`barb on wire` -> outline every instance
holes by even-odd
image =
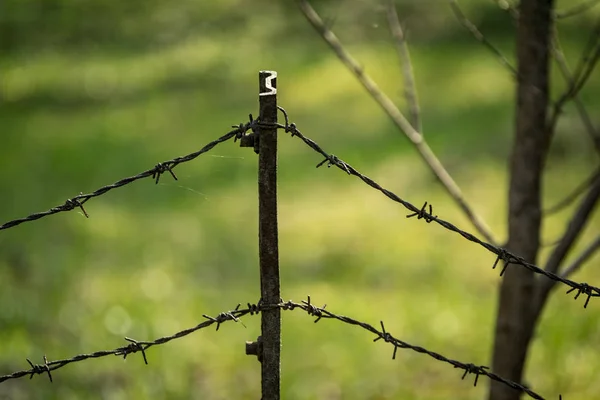
[[[45,363],[40,365],[38,364],[33,364],[27,357],[26,361],[28,362],[32,369],[32,371],[30,375],[30,379],[32,379],[35,374],[42,374],[45,372],[47,372],[50,382],[52,383],[53,381],[48,362],[46,355],[43,356],[44,362]]]
[[[248,315],[255,315],[261,310],[256,304],[248,304],[247,308],[241,309],[239,303],[235,309],[227,312],[223,312],[214,317],[203,315],[206,320],[196,326],[176,333],[170,336],[163,337],[150,341],[139,341],[126,337],[125,339],[130,344],[110,350],[97,351],[93,353],[85,354],[80,354],[67,359],[49,361],[44,354],[44,364],[34,364],[28,358],[27,361],[31,367],[30,369],[18,371],[7,375],[0,376],[0,383],[8,380],[20,378],[29,375],[30,379],[35,375],[47,373],[51,382],[53,381],[51,371],[61,368],[69,364],[91,359],[113,355],[126,357],[130,354],[141,352],[146,366],[148,362],[145,350],[153,346],[160,345],[181,338],[199,330],[216,324],[216,330],[218,330],[221,324],[228,321],[241,322],[238,318]]]
[[[157,185],[161,175],[168,171],[174,179],[178,180],[172,169],[178,165],[193,160],[202,154],[209,151],[219,144],[233,138],[236,141],[244,137],[247,131],[256,129],[258,125],[258,120],[253,120],[250,114],[250,121],[246,123],[242,123],[237,126],[233,126],[234,129],[217,139],[212,141],[199,150],[193,153],[156,164],[154,168],[147,170],[136,175],[124,178],[112,184],[104,186],[90,193],[86,194],[81,193],[73,198],[66,200],[64,204],[54,207],[46,211],[35,213],[25,217],[9,221],[0,226],[0,230],[7,229],[26,222],[32,221],[58,213],[70,211],[78,207],[86,217],[90,217],[82,205],[93,198],[100,196],[113,189],[124,186],[141,179],[152,177]]]
[[[432,206],[433,205],[429,204],[429,210],[427,213],[426,208],[429,202],[425,202],[423,206],[420,210],[406,216],[408,218],[417,217],[417,219],[423,219],[428,223],[432,222],[434,218],[437,218],[437,216],[432,216],[433,211]]]
[[[518,265],[555,281],[560,282],[570,287],[578,293],[576,298],[582,294],[588,296],[583,307],[587,308],[590,298],[600,296],[600,288],[584,283],[579,283],[545,270],[531,263],[501,247],[485,242],[474,235],[459,228],[453,224],[432,214],[432,208],[431,204],[427,213],[425,209],[427,202],[424,207],[419,208],[390,191],[386,189],[370,178],[362,174],[349,164],[323,150],[317,143],[303,135],[293,123],[290,124],[287,114],[283,108],[279,107],[285,118],[285,125],[278,124],[279,128],[301,139],[305,144],[324,157],[326,162],[360,179],[369,186],[379,191],[391,200],[399,203],[413,213],[406,217],[417,217],[429,223],[434,222],[446,229],[459,234],[465,239],[481,246],[497,256],[493,269],[501,259],[505,263],[501,275],[502,276],[509,264]]]
[[[376,335],[374,342],[381,340],[394,346],[392,359],[395,359],[398,348],[403,349],[409,349],[416,352],[427,355],[439,361],[450,364],[455,368],[461,369],[465,371],[461,379],[463,379],[470,374],[475,374],[474,386],[476,386],[479,376],[483,375],[494,381],[500,382],[512,388],[528,394],[531,398],[543,400],[544,398],[524,385],[511,381],[489,371],[489,368],[485,366],[478,366],[472,363],[465,363],[448,358],[438,353],[429,350],[423,347],[413,345],[396,338],[390,333],[386,331],[383,321],[380,321],[381,331],[371,325],[346,316],[336,314],[322,307],[313,306],[309,295],[307,300],[300,303],[296,303],[292,301],[283,302],[277,306],[284,310],[291,310],[300,309],[305,311],[309,315],[316,317],[314,323],[318,322],[322,319],[334,319],[350,325],[358,326]]]

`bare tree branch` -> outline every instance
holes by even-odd
[[[480,42],[497,57],[501,64],[511,72],[513,76],[517,76],[517,72],[506,57],[502,54],[498,48],[488,41],[475,24],[472,23],[465,15],[458,4],[457,0],[449,0],[450,5],[453,12],[460,24],[470,32],[474,37],[474,38]]]
[[[565,80],[569,85],[573,85],[573,78],[561,47],[557,29],[555,24],[553,31],[552,52],[555,60]],[[579,114],[583,124],[591,138],[598,153],[600,156],[600,133],[596,130],[584,105],[578,95],[574,95],[573,101]]]
[[[310,23],[332,49],[345,66],[351,71],[371,96],[383,109],[397,126],[413,144],[421,157],[476,229],[491,243],[497,243],[487,225],[471,208],[465,199],[460,189],[425,140],[422,134],[415,130],[403,114],[385,94],[381,91],[377,85],[364,71],[346,50],[332,31],[324,25],[322,20],[307,0],[298,0],[299,6],[304,15]]]
[[[540,243],[540,247],[542,248],[553,247],[557,245],[561,242],[561,239],[555,239],[551,241],[541,241]]]
[[[575,259],[571,265],[565,268],[562,276],[567,278],[577,271],[585,262],[589,260],[600,247],[600,235],[598,235],[594,241]]]
[[[593,183],[590,189],[573,216],[559,244],[550,256],[544,269],[550,272],[556,273],[561,263],[579,235],[589,220],[588,218],[594,209],[600,198],[600,175],[595,175]]]
[[[582,13],[592,8],[600,3],[600,0],[585,0],[579,4],[563,11],[558,11],[554,14],[555,19],[562,19],[574,16]]]
[[[590,187],[596,179],[600,178],[600,168],[595,171],[580,184],[568,195],[565,198],[546,210],[544,210],[544,215],[548,216],[557,212],[568,206]]]
[[[571,249],[588,222],[592,213],[600,198],[600,174],[597,174],[592,185],[570,221],[558,245],[556,246],[546,262],[545,270],[549,272],[556,273],[568,253]],[[550,292],[554,285],[551,280],[544,279],[538,280],[537,289],[536,310],[539,313],[543,307]]]
[[[594,69],[597,62],[600,57],[600,18],[599,18],[589,40],[587,48],[584,51],[574,75],[574,79],[575,84],[572,88],[571,93],[568,93],[570,99],[571,98],[582,89],[582,88]]]
[[[508,12],[515,21],[518,19],[518,12],[515,5],[511,2],[508,0],[491,0],[498,5],[498,7],[504,11]]]
[[[471,32],[473,36],[498,57],[502,65],[508,68],[512,74],[516,76],[516,70],[502,54],[492,43],[488,41],[475,24],[470,21],[461,10],[457,0],[450,0],[450,5],[453,12],[461,25]],[[546,215],[554,213],[567,206],[586,190],[600,172],[600,170],[594,173],[572,193],[556,205],[545,211]],[[591,136],[600,156],[600,139],[583,104],[577,95],[574,93],[573,100],[576,105],[583,123]],[[554,25],[553,47],[552,48],[554,56],[565,80],[571,84],[572,78],[558,39],[558,33]],[[518,16],[518,11],[509,3],[503,7],[510,11],[512,15]],[[554,245],[560,243],[561,239],[545,245]],[[495,1],[499,4],[501,2]]]
[[[565,104],[570,100],[576,97],[587,81],[600,58],[600,18],[592,34],[587,47],[583,52],[577,68],[572,78],[569,83],[567,90],[560,96],[554,107],[553,112],[549,120],[549,129],[555,129],[559,117]]]
[[[560,44],[556,26],[555,24],[553,29],[552,54],[560,70],[563,77],[569,86],[575,85],[573,76],[570,71]],[[600,134],[593,125],[583,103],[577,93],[573,93],[572,98],[584,126],[591,137],[598,153],[600,156]],[[496,0],[492,0],[503,10],[507,12],[516,20],[519,14],[516,6],[508,1]],[[581,8],[584,4],[588,5],[593,2],[587,2],[572,8],[573,13],[577,7]],[[600,2],[600,0],[594,0],[595,3]],[[561,104],[560,107],[561,109],[564,104]],[[558,114],[553,118],[558,118]],[[567,14],[565,12],[558,14]],[[566,98],[564,102],[569,101]],[[592,8],[588,6],[586,9]]]
[[[507,68],[516,77],[516,70],[502,53],[490,42],[485,37],[479,30],[476,25],[469,20],[462,11],[457,0],[449,0],[453,12],[461,25],[471,32],[474,37],[493,53],[497,56],[501,64]],[[584,104],[575,92],[573,99],[581,119],[597,150],[600,156],[600,136],[594,127],[590,117],[586,110]],[[554,25],[553,36],[552,49],[554,57],[565,80],[571,85],[573,81],[572,77],[558,38],[558,33]],[[558,211],[578,197],[580,193],[584,191],[589,184],[584,184],[571,195],[555,206],[544,212],[550,214]],[[509,12],[514,17],[518,17],[518,11],[509,3],[502,2],[495,0],[498,5]],[[586,181],[593,179],[594,175]]]
[[[410,54],[404,33],[400,23],[396,8],[393,0],[388,0],[387,7],[387,12],[388,22],[392,34],[395,40],[398,53],[401,65],[404,83],[404,92],[406,101],[409,109],[410,121],[415,130],[423,135],[422,125],[420,115],[420,108],[417,93],[413,69]]]

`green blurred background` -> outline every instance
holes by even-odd
[[[156,162],[193,152],[257,112],[258,70],[278,70],[279,102],[306,135],[397,194],[418,205],[429,200],[437,214],[470,231],[474,231],[401,134],[310,27],[293,2],[259,0],[183,1],[145,0],[3,0],[0,11],[0,159],[0,222],[57,206],[80,191],[87,192],[155,166]],[[201,323],[203,313],[214,315],[259,298],[257,235],[257,156],[229,141],[192,162],[177,167],[178,182],[165,175],[158,186],[146,179],[86,203],[89,220],[76,210],[0,232],[0,375],[27,368],[26,357],[36,362],[122,346],[124,335],[146,341]],[[399,338],[465,362],[489,364],[499,276],[491,267],[495,256],[439,227],[405,219],[406,210],[355,179],[333,169],[314,169],[321,158],[296,139],[280,133],[279,210],[282,297],[299,301],[308,296],[332,310],[376,325],[383,319],[387,329]],[[512,139],[514,83],[509,73],[457,23],[446,1],[398,1],[398,11],[407,31],[421,104],[425,136],[476,209],[503,241],[506,232],[507,162]],[[260,334],[260,318],[252,316],[240,324],[225,323],[217,333],[211,328],[148,351],[149,366],[137,354],[125,360],[109,357],[71,365],[55,372],[53,385],[43,376],[0,383],[2,399],[233,399],[260,398],[260,367],[255,358],[244,355],[244,343]],[[405,349],[392,361],[392,348],[361,329],[328,320],[316,324],[302,312],[283,312],[282,397],[286,399],[483,399],[489,381],[459,380],[463,372]],[[592,300],[587,310],[561,286],[545,311],[528,363],[526,381],[547,398],[593,398],[599,391],[600,304]],[[398,58],[387,27],[384,7],[378,1],[315,1],[315,7],[385,92],[405,110]],[[553,144],[545,177],[544,205],[551,205],[576,186],[599,162],[574,108],[567,106]],[[515,24],[492,0],[463,0],[464,11],[512,61]],[[570,66],[575,66],[600,6],[588,13],[559,22],[562,41]],[[581,95],[597,127],[600,123],[600,74],[595,73]],[[543,242],[552,243],[562,232],[572,208],[544,220]],[[573,279],[600,285],[599,255]],[[596,215],[577,248],[600,232],[600,218]],[[554,67],[553,97],[566,86]],[[558,8],[574,4],[563,0]]]

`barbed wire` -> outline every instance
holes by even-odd
[[[51,361],[48,361],[46,355],[43,356],[44,364],[34,364],[28,358],[27,361],[31,367],[30,369],[18,371],[4,376],[0,376],[0,383],[8,380],[20,378],[29,375],[31,380],[34,375],[47,373],[51,382],[53,381],[51,371],[61,368],[69,364],[79,362],[90,359],[105,357],[110,355],[123,356],[124,359],[130,354],[141,352],[145,363],[148,364],[147,357],[145,351],[152,346],[161,345],[176,339],[181,338],[199,330],[210,326],[217,323],[216,330],[219,330],[221,324],[228,321],[239,322],[239,318],[245,315],[258,313],[258,306],[248,304],[248,308],[240,309],[240,304],[233,310],[220,313],[214,318],[204,314],[203,317],[207,320],[191,328],[176,333],[170,336],[163,337],[150,341],[139,341],[126,337],[125,339],[130,344],[110,350],[97,351],[93,353],[85,354],[80,354],[67,359]]]
[[[421,208],[417,207],[381,186],[375,181],[359,172],[349,164],[332,154],[327,153],[316,142],[302,134],[294,123],[290,123],[287,112],[283,108],[278,106],[285,118],[285,124],[275,124],[276,127],[299,138],[312,149],[323,156],[324,160],[317,165],[317,168],[327,163],[328,167],[334,165],[348,174],[360,178],[364,183],[377,190],[392,200],[399,203],[413,213],[406,216],[410,218],[424,219],[427,223],[435,222],[446,229],[459,234],[466,239],[478,244],[497,256],[492,268],[495,269],[501,260],[504,264],[500,273],[502,277],[509,265],[520,265],[535,273],[543,275],[552,280],[563,283],[571,288],[566,293],[576,291],[575,300],[582,294],[587,297],[583,308],[587,308],[590,298],[600,296],[600,288],[584,283],[579,283],[543,269],[531,263],[501,247],[488,243],[444,220],[433,214],[432,206],[426,202]],[[121,187],[141,179],[151,177],[158,183],[160,176],[168,171],[175,180],[178,180],[172,169],[179,164],[190,161],[209,151],[217,145],[233,138],[235,141],[245,138],[248,131],[258,132],[260,128],[269,125],[260,122],[257,118],[255,121],[250,113],[248,122],[233,126],[233,130],[206,145],[196,152],[159,163],[153,168],[133,176],[122,179],[110,185],[104,186],[91,193],[79,195],[66,200],[64,204],[52,208],[46,211],[32,214],[26,217],[13,220],[0,225],[0,230],[11,228],[25,222],[33,221],[56,213],[70,211],[79,207],[85,216],[90,217],[82,205],[92,198],[100,196],[113,189]]]
[[[334,319],[350,325],[358,326],[376,335],[374,342],[381,340],[394,346],[392,355],[392,359],[396,359],[397,349],[409,349],[418,353],[425,354],[439,361],[450,364],[454,367],[464,371],[461,379],[464,380],[467,375],[471,374],[475,375],[474,386],[477,385],[479,376],[483,375],[492,380],[499,382],[516,390],[522,391],[534,399],[543,400],[544,398],[524,385],[511,381],[489,371],[489,367],[485,366],[479,366],[475,364],[462,362],[448,358],[440,354],[420,346],[415,346],[396,338],[386,330],[383,321],[380,321],[381,331],[370,324],[345,316],[336,314],[326,309],[326,304],[322,307],[317,307],[311,304],[311,299],[309,295],[307,300],[300,303],[296,303],[290,300],[277,305],[276,307],[286,310],[302,309],[310,315],[318,318],[313,322],[317,323],[322,319]]]
[[[88,200],[103,195],[111,190],[130,184],[138,180],[150,177],[154,178],[157,185],[161,175],[166,172],[169,172],[173,179],[178,180],[173,170],[178,165],[193,160],[202,154],[208,152],[217,145],[233,138],[236,141],[244,136],[248,130],[256,129],[258,121],[253,119],[251,114],[249,122],[233,126],[234,129],[217,139],[212,141],[196,152],[183,156],[177,157],[167,161],[160,162],[154,167],[136,175],[124,178],[112,184],[104,186],[88,194],[81,194],[66,200],[64,204],[49,209],[49,210],[32,214],[26,217],[12,220],[0,225],[0,230],[11,228],[23,223],[32,221],[58,213],[70,211],[78,207],[88,219],[89,215],[83,206]]]
[[[427,202],[420,208],[401,198],[394,193],[384,188],[376,182],[333,154],[328,153],[314,141],[302,134],[294,123],[290,123],[287,112],[282,107],[278,107],[285,117],[285,124],[277,124],[277,127],[294,136],[299,138],[309,147],[324,157],[324,160],[317,164],[317,168],[325,164],[329,167],[335,166],[348,174],[359,178],[370,187],[379,191],[391,200],[399,203],[412,212],[407,218],[417,217],[428,223],[434,222],[446,229],[459,234],[464,238],[481,246],[498,257],[491,268],[495,269],[501,260],[504,264],[499,276],[504,274],[508,266],[512,264],[521,266],[535,273],[540,274],[555,281],[563,283],[571,288],[566,293],[576,291],[575,300],[582,294],[587,296],[584,306],[586,309],[591,297],[600,297],[600,288],[584,283],[579,283],[543,269],[531,263],[501,247],[485,242],[474,235],[459,228],[453,224],[434,215],[432,205]]]
[[[420,346],[410,344],[395,337],[390,333],[386,331],[383,321],[380,321],[381,329],[376,328],[370,324],[327,310],[325,305],[319,308],[311,303],[311,297],[307,295],[307,300],[298,303],[291,300],[270,305],[259,302],[255,304],[248,303],[246,308],[240,310],[241,304],[231,311],[223,312],[214,317],[203,315],[206,320],[192,328],[187,329],[170,336],[160,338],[153,341],[139,341],[129,338],[125,338],[130,344],[111,350],[98,351],[90,354],[82,354],[63,360],[49,361],[44,354],[44,364],[34,364],[28,358],[27,361],[32,368],[0,376],[0,383],[9,380],[29,376],[31,380],[34,375],[47,374],[51,382],[53,381],[51,371],[61,368],[69,364],[91,359],[114,355],[126,357],[130,354],[141,352],[145,363],[148,364],[145,350],[153,346],[160,345],[181,338],[199,330],[215,324],[218,331],[220,324],[228,321],[241,322],[240,318],[247,315],[256,315],[262,311],[271,310],[277,308],[290,311],[297,310],[304,310],[308,315],[316,317],[315,323],[323,319],[334,319],[349,325],[357,326],[368,331],[376,336],[373,342],[381,340],[394,346],[392,359],[396,359],[397,349],[408,349],[428,356],[438,361],[444,362],[464,371],[461,379],[465,379],[466,375],[475,375],[474,386],[478,383],[479,376],[484,376],[527,394],[532,398],[540,400],[544,398],[526,386],[509,380],[489,371],[489,367],[454,360]]]
[[[381,331],[366,323],[344,316],[335,314],[323,308],[312,305],[309,296],[307,301],[300,303],[289,301],[273,305],[253,304],[248,303],[247,308],[241,309],[239,304],[234,310],[222,313],[214,318],[207,315],[202,316],[208,320],[193,327],[179,332],[173,335],[159,338],[153,341],[139,341],[129,338],[125,338],[130,344],[111,350],[105,350],[87,354],[80,354],[67,359],[50,361],[43,355],[44,364],[35,364],[27,359],[31,368],[0,376],[0,383],[8,380],[47,373],[51,383],[53,379],[50,372],[72,363],[113,355],[126,357],[130,354],[141,352],[145,363],[148,364],[145,350],[153,346],[160,345],[185,336],[216,323],[217,331],[222,323],[229,321],[239,322],[239,318],[248,314],[253,315],[265,310],[276,308],[287,310],[300,309],[317,318],[314,322],[324,319],[335,319],[347,324],[358,326],[376,335],[375,341],[383,340],[394,345],[393,360],[398,348],[413,350],[463,370],[462,380],[469,374],[475,374],[475,387],[481,374],[527,394],[534,399],[544,399],[526,386],[514,382],[488,371],[488,367],[453,360],[422,347],[409,344],[394,337],[386,331],[381,320]],[[386,189],[339,158],[326,152],[315,142],[301,133],[294,123],[290,123],[286,111],[278,106],[284,115],[286,124],[274,124],[278,128],[300,138],[305,144],[325,158],[316,167],[324,165],[335,166],[349,174],[357,177],[392,200],[399,203],[412,212],[407,218],[423,219],[428,223],[435,222],[446,229],[459,234],[466,239],[483,247],[497,256],[492,268],[495,269],[501,260],[505,263],[499,276],[502,276],[510,264],[518,265],[571,287],[566,293],[576,291],[575,300],[582,294],[587,296],[584,307],[588,305],[590,298],[600,296],[600,289],[586,283],[578,283],[544,270],[503,248],[488,243],[444,220],[433,214],[432,206],[426,202],[420,209]],[[18,219],[0,225],[0,230],[11,228],[25,222],[33,221],[54,214],[80,208],[84,215],[89,216],[82,205],[92,198],[100,196],[111,190],[151,176],[158,183],[160,176],[167,171],[177,181],[173,168],[182,163],[190,161],[221,143],[231,139],[244,141],[249,130],[259,134],[260,127],[273,126],[253,119],[249,114],[249,122],[233,126],[233,130],[206,145],[201,149],[188,155],[159,163],[153,168],[134,176],[122,179],[110,185],[104,186],[89,194],[81,194],[69,199],[62,205]],[[261,139],[258,134],[253,139]]]

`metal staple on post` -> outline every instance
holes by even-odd
[[[259,188],[259,249],[261,293],[261,304],[266,305],[278,304],[281,298],[280,292],[278,241],[277,204],[277,98],[276,93],[277,73],[273,71],[259,71],[259,134],[257,138],[259,154],[258,182]],[[262,400],[280,400],[280,368],[281,322],[280,309],[275,307],[263,311],[261,321],[262,342],[261,351],[261,372]]]

